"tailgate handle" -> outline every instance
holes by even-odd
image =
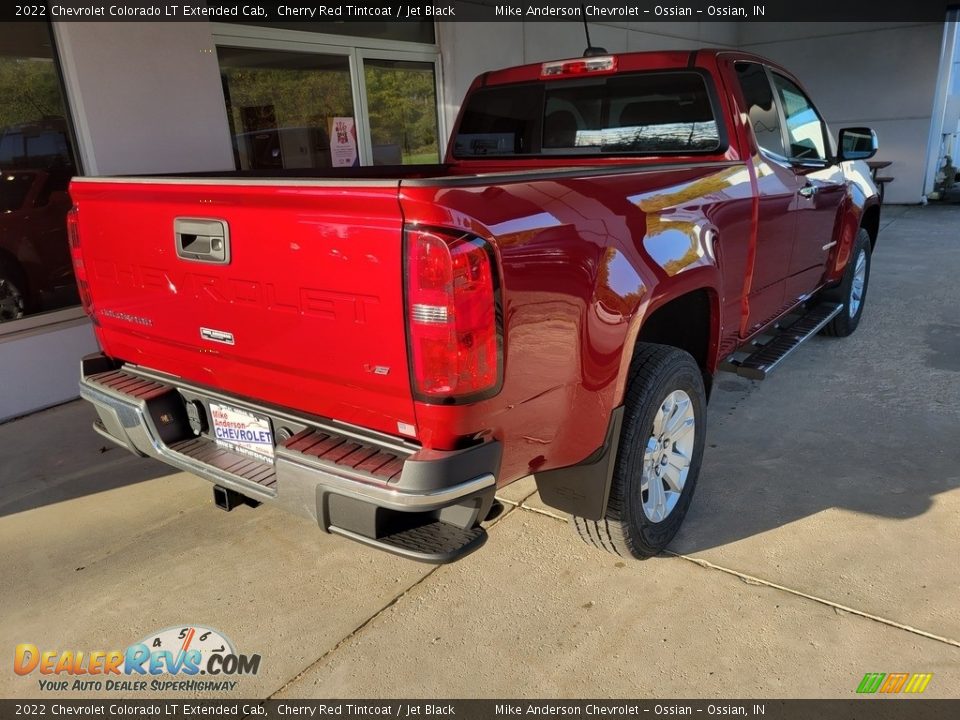
[[[215,219],[193,218],[181,218],[174,219],[174,230],[177,256],[187,260],[217,264],[228,264],[230,260],[229,230],[226,221]]]

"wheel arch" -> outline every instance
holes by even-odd
[[[626,345],[621,370],[622,386],[618,388],[618,399],[622,396],[631,361],[638,345],[644,343],[665,345],[683,350],[691,354],[701,370],[709,399],[713,375],[716,369],[716,357],[720,333],[720,304],[719,293],[711,285],[701,285],[674,296],[664,296],[658,303],[651,303],[631,334],[633,340]]]
[[[860,226],[867,231],[871,239],[871,250],[872,252],[875,248],[879,232],[880,214],[880,203],[875,203],[866,207],[861,218]]]

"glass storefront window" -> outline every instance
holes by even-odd
[[[65,218],[71,204],[66,190],[76,168],[65,108],[48,25],[40,23],[0,23],[0,129],[0,324],[30,315],[79,304],[67,240]]]
[[[237,168],[243,170],[343,167],[359,164],[349,60],[347,56],[220,46],[217,50]],[[332,139],[344,140],[339,143],[331,143]]]
[[[434,63],[424,62],[373,59],[365,59],[364,72],[374,165],[439,163],[437,100]]]
[[[268,23],[257,23],[248,18],[238,19],[224,18],[219,21],[224,23],[250,26],[264,26],[273,29],[282,29],[331,35],[349,36],[382,40],[430,44],[435,42],[434,22],[430,21],[362,21],[352,20],[345,22],[298,21],[292,22],[272,21]]]

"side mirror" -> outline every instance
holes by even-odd
[[[874,156],[878,149],[878,139],[876,133],[872,129],[864,127],[842,128],[839,133],[838,150],[838,159],[842,161],[857,160],[865,160]]]

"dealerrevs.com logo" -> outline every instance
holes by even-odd
[[[233,690],[240,682],[232,677],[258,674],[261,658],[259,654],[248,655],[237,653],[232,642],[222,633],[204,626],[191,625],[168,628],[152,634],[122,650],[101,651],[65,650],[42,650],[36,645],[24,642],[15,648],[14,669],[19,676],[39,673],[38,686],[41,691],[221,691]]]

